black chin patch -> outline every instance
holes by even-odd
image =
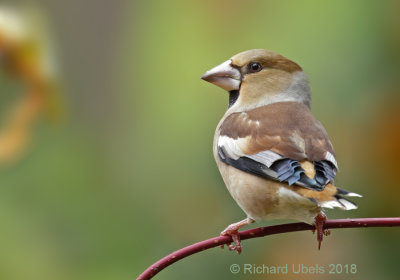
[[[233,91],[229,91],[229,103],[228,108],[230,108],[237,100],[239,96],[239,90],[231,90]]]

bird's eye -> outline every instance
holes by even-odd
[[[253,62],[249,64],[248,67],[250,72],[253,73],[258,72],[262,70],[262,65],[261,67],[260,63],[257,62]]]

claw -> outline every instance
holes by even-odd
[[[231,229],[228,227],[227,229],[222,232],[221,231],[221,236],[231,236],[232,240],[234,244],[235,245],[231,244],[228,245],[228,249],[231,251],[237,251],[238,254],[240,254],[242,250],[242,248],[240,240],[240,235],[237,229]],[[223,248],[223,245],[221,245],[221,248]]]
[[[221,232],[221,236],[231,236],[232,240],[234,244],[229,244],[227,248],[231,251],[235,251],[239,254],[241,253],[242,249],[240,238],[240,233],[239,235],[238,229],[250,223],[251,223],[255,221],[249,218],[236,223],[232,224],[228,226],[225,230]],[[224,245],[219,246],[223,249]]]

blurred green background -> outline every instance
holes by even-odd
[[[29,150],[19,162],[0,169],[0,279],[97,279],[134,279],[149,265],[173,251],[195,242],[215,236],[230,223],[243,219],[245,215],[231,198],[220,177],[211,150],[214,130],[227,105],[227,94],[220,89],[199,79],[204,72],[241,51],[254,48],[271,49],[299,63],[309,76],[313,95],[312,111],[327,129],[335,147],[340,170],[335,184],[365,195],[362,199],[355,199],[360,209],[353,211],[327,211],[329,218],[399,216],[400,124],[400,32],[399,1],[171,1],[44,0],[35,2],[46,17],[57,51],[66,111],[66,122],[54,127],[44,118],[36,124]],[[400,239],[398,228],[335,230],[323,241],[321,252],[317,250],[316,236],[308,232],[285,234],[245,241],[242,255],[215,248],[184,259],[159,274],[155,279],[398,279]],[[233,264],[302,265],[357,264],[358,272],[354,275],[266,275],[230,274],[229,265]],[[17,85],[2,74],[0,88],[3,113],[19,93]],[[264,221],[256,226],[272,224]]]

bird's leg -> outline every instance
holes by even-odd
[[[226,229],[221,232],[221,236],[231,236],[232,239],[235,244],[235,245],[230,244],[228,247],[230,251],[234,251],[235,250],[240,254],[242,249],[240,240],[240,236],[238,230],[239,229],[244,226],[250,224],[254,222],[254,220],[249,218],[247,218],[239,222],[229,225]],[[221,245],[221,248],[224,248],[224,245]]]
[[[323,239],[323,235],[325,235],[326,236],[330,234],[330,231],[328,229],[324,229],[324,226],[325,222],[327,219],[326,215],[321,211],[315,218],[315,227],[317,232],[318,248],[320,251],[321,244]]]

